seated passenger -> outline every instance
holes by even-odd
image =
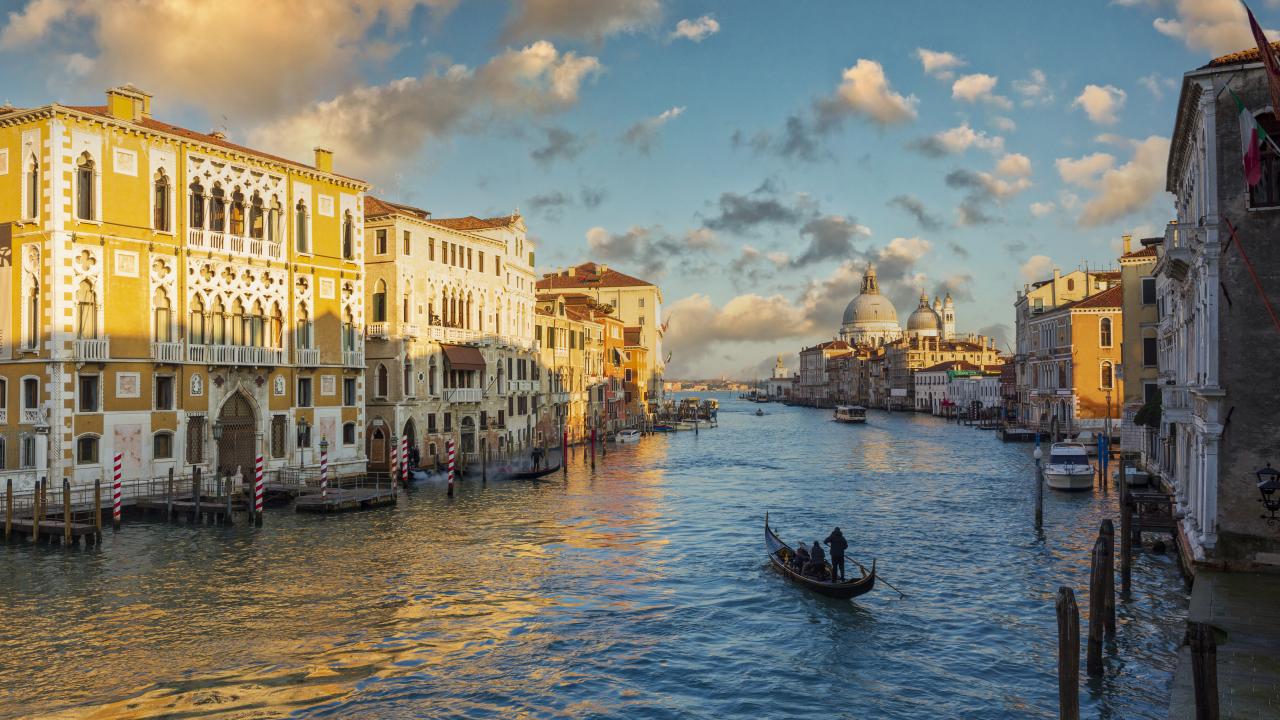
[[[825,554],[819,543],[816,540],[808,551],[809,561],[805,574],[820,580],[826,578],[827,572],[825,561]]]
[[[803,573],[809,561],[809,554],[805,545],[801,543],[794,552],[792,565],[794,570],[797,572]]]

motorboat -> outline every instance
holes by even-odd
[[[1139,468],[1127,464],[1124,468],[1124,480],[1125,484],[1131,487],[1138,486],[1147,486],[1150,482],[1150,475]],[[1116,474],[1118,474],[1118,467]]]
[[[755,412],[756,417],[757,416],[763,416],[765,412],[761,409],[757,408]]]
[[[1090,462],[1083,444],[1076,442],[1064,442],[1052,444],[1048,460],[1044,467],[1043,473],[1048,487],[1061,490],[1092,490],[1094,479],[1094,467]]]
[[[634,443],[639,441],[641,437],[640,430],[630,429],[619,431],[614,437],[614,442],[621,444]]]
[[[672,424],[666,423],[654,423],[651,428],[652,432],[660,432],[662,433],[673,432],[677,429]]]
[[[834,420],[838,422],[860,424],[866,422],[866,408],[858,405],[850,406],[846,405],[836,406]]]

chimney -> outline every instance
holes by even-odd
[[[314,152],[314,164],[316,169],[321,172],[328,173],[333,173],[333,151],[322,147],[317,146],[313,148]]]
[[[1052,289],[1053,287],[1051,302],[1052,300],[1052,307],[1056,307],[1058,304],[1058,297],[1057,290],[1061,275],[1060,270],[1055,266],[1053,273],[1053,278]]]
[[[114,118],[131,122],[135,122],[151,116],[151,95],[131,85],[125,85],[106,90],[107,101],[106,106],[107,113]]]
[[[602,264],[597,266],[598,274],[602,275],[606,273],[609,269],[608,265]]]
[[[576,267],[572,266],[568,268],[567,273],[569,277],[576,277]]]
[[[1130,253],[1131,244],[1132,238],[1131,234],[1126,233],[1122,237],[1123,250],[1123,254],[1126,255]]]

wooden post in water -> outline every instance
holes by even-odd
[[[112,506],[113,531],[118,531],[120,526],[122,510],[122,469],[123,453],[116,453],[114,457],[113,467]]]
[[[101,542],[103,522],[102,524],[101,497],[101,478],[95,478],[94,487],[94,508],[93,512],[94,532],[94,540],[97,544]]]
[[[224,479],[224,489],[226,507],[224,520],[227,525],[233,524],[232,509],[232,495],[233,483],[231,475],[227,475]]]
[[[173,505],[174,483],[174,468],[170,467],[168,471],[166,493],[166,522],[172,522],[173,518]]]
[[[1105,540],[1099,535],[1094,544],[1091,554],[1091,566],[1089,590],[1089,617],[1086,656],[1086,671],[1089,676],[1096,677],[1103,675],[1104,671],[1102,656],[1102,641],[1105,609],[1103,597],[1105,593],[1103,576],[1105,563],[1104,554]]]
[[[1217,664],[1216,643],[1213,627],[1207,623],[1189,622],[1187,631],[1191,651],[1194,686],[1195,716],[1197,720],[1218,720],[1220,716],[1219,711],[1216,664]]]
[[[1039,443],[1039,437],[1037,433],[1037,441],[1034,453],[1035,465],[1035,480],[1036,486],[1035,503],[1035,525],[1037,530],[1042,529],[1043,517],[1043,490],[1044,482],[1042,470],[1042,453]]]
[[[481,454],[482,468],[482,485],[487,483],[487,471],[488,449],[488,442],[486,441],[484,449]]]
[[[590,446],[591,468],[593,471],[596,465],[596,447],[597,429],[596,425],[592,425],[590,437]]]
[[[561,459],[562,473],[567,477],[568,461],[568,431],[566,429],[562,431],[562,446],[561,448],[562,452]]]
[[[201,506],[201,470],[198,466],[193,469],[192,485],[193,503],[194,505],[192,518],[192,522],[199,522],[201,519],[200,504]]]
[[[68,478],[64,478],[63,485],[63,522],[64,526],[63,541],[64,547],[69,546],[72,539],[72,529],[71,496],[70,483]]]
[[[46,481],[46,477],[41,477],[39,482],[34,489],[33,498],[32,543],[37,542],[39,538],[39,529],[41,521],[42,505],[42,487]]]
[[[1115,533],[1113,521],[1108,518],[1102,521],[1100,529],[1100,539],[1104,542],[1103,598],[1103,621],[1105,633],[1108,638],[1114,638],[1116,633],[1114,562]]]
[[[1122,455],[1118,469],[1119,474],[1120,506],[1120,556],[1121,594],[1123,599],[1129,599],[1131,590],[1132,540],[1132,513],[1128,498],[1128,486],[1124,460]]]
[[[1058,631],[1058,673],[1060,720],[1079,720],[1079,614],[1073,590],[1065,585],[1059,588],[1055,604],[1056,608]]]
[[[451,498],[454,496],[455,460],[455,450],[452,438],[446,440],[448,478],[448,483],[447,496]]]
[[[6,498],[5,521],[4,538],[6,543],[10,541],[12,532],[13,516],[13,482],[12,478],[7,478],[6,487]]]

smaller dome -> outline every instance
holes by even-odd
[[[928,296],[922,293],[919,305],[908,318],[907,331],[915,333],[936,333],[941,330],[943,324],[939,314],[930,306]]]

